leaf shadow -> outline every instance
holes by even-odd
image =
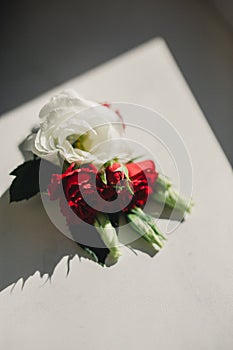
[[[41,278],[47,275],[47,280],[51,278],[59,262],[65,257],[67,257],[67,276],[70,271],[70,262],[76,256],[87,259],[94,260],[92,256],[73,240],[69,239],[56,228],[50,220],[43,206],[40,195],[37,195],[25,201],[10,203],[9,198],[9,188],[0,198],[0,292],[12,284],[15,285],[21,278],[23,282],[22,288],[30,277],[39,272]],[[119,239],[122,244],[127,245],[130,249],[143,252],[153,258],[159,252],[150,244],[127,226],[128,227],[119,229]],[[150,214],[158,218],[168,219],[182,221],[182,214],[167,208],[163,208],[159,205],[154,203],[148,206]],[[48,180],[54,171],[54,167],[49,163],[45,162],[43,178],[47,189]],[[77,241],[82,230],[75,227],[70,227],[71,234]],[[30,161],[30,156],[22,150],[22,143],[19,148],[26,160]],[[97,234],[95,238],[96,246],[101,247]],[[94,227],[90,227],[90,231],[93,231]],[[91,240],[93,244],[93,235]],[[96,248],[99,254],[98,248]]]
[[[47,275],[47,279],[51,279],[55,269],[59,262],[65,257],[67,257],[67,275],[70,270],[70,262],[76,255],[80,260],[83,258],[93,260],[90,254],[82,249],[76,242],[63,235],[53,224],[48,217],[41,200],[40,195],[37,195],[30,199],[19,202],[9,203],[9,190],[7,190],[0,199],[0,291],[21,280],[23,280],[22,289],[27,280],[37,272],[39,272],[41,278]],[[152,257],[157,253],[144,239],[138,237],[136,233],[132,232],[127,233],[131,235],[129,247],[143,252]]]
[[[87,257],[85,252],[73,241],[61,234],[55,226],[50,221],[44,209],[39,195],[27,200],[15,203],[9,203],[9,191],[7,190],[0,199],[0,291],[22,279],[24,285],[27,279],[39,271],[41,278],[46,275],[49,280],[52,276],[57,265],[64,257],[68,257],[67,273],[69,271],[69,261],[76,256],[80,257]]]

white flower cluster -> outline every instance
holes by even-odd
[[[118,140],[124,138],[124,128],[121,120],[117,114],[109,108],[98,103],[87,100],[81,97],[73,90],[66,90],[53,97],[41,110],[39,114],[40,122],[40,126],[38,131],[28,136],[24,143],[23,149],[30,152],[59,166],[61,159],[70,162],[102,164],[111,159],[117,158],[122,160],[129,159],[130,150],[127,144]]]

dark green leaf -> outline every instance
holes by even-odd
[[[39,186],[39,173],[40,159],[38,158],[26,162],[22,164],[12,171],[10,174],[16,176],[12,183],[10,187],[10,202],[23,200],[28,199],[35,195],[40,191]]]

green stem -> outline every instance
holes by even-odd
[[[116,263],[118,259],[121,255],[121,252],[119,248],[119,243],[116,231],[114,227],[112,225],[110,220],[107,215],[101,214],[99,214],[96,219],[94,223],[94,225],[101,238],[109,250],[108,258],[113,262],[111,263]]]
[[[156,234],[155,233],[151,226],[146,222],[140,218],[137,214],[129,213],[131,214],[127,214],[127,216],[130,226],[144,238],[148,242],[156,244],[159,247],[157,248],[161,248],[163,247],[163,243],[160,237]]]
[[[193,205],[192,201],[188,202],[189,201],[185,199],[180,196],[176,190],[172,188],[172,185],[170,181],[166,178],[160,175],[159,176],[155,185],[155,192],[152,196],[155,201],[163,205],[165,205],[172,209],[174,208],[179,211],[183,213],[187,212],[190,213]]]
[[[136,207],[132,210],[132,214],[133,213],[137,215],[152,228],[155,233],[156,234],[161,238],[164,240],[166,240],[166,238],[159,229],[156,224],[156,221],[154,217],[150,215],[145,213],[141,208]]]

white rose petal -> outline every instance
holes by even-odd
[[[23,147],[25,151],[30,151],[36,155],[58,165],[60,164],[60,157],[70,163],[73,162],[86,163],[90,162],[99,163],[115,158],[123,159],[128,158],[131,152],[127,144],[113,142],[123,137],[124,133],[123,125],[118,115],[109,108],[95,102],[89,101],[81,97],[72,90],[66,90],[55,96],[42,108],[39,114],[40,122],[40,127],[37,132],[30,135],[25,141]]]

